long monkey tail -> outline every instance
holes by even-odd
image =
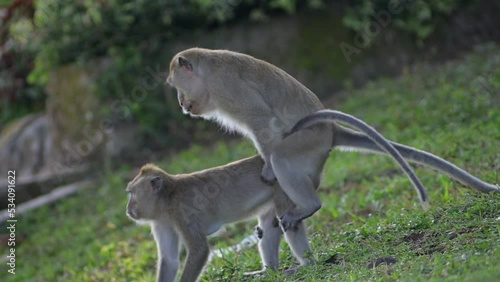
[[[329,110],[322,110],[307,116],[298,121],[286,136],[287,136],[297,131],[325,121],[336,121],[344,123],[354,127],[366,134],[372,141],[377,148],[382,148],[383,151],[392,157],[399,164],[401,168],[407,175],[417,191],[419,195],[421,203],[424,209],[427,209],[428,205],[428,197],[425,188],[416,175],[413,170],[400,153],[392,144],[373,128],[361,120],[351,115],[339,111]],[[345,128],[339,127],[341,130]],[[338,144],[333,144],[334,146]]]
[[[404,158],[412,162],[428,166],[447,175],[452,178],[467,186],[484,193],[495,192],[500,192],[500,186],[488,183],[472,175],[463,169],[450,162],[431,153],[398,143],[389,141],[400,153]],[[343,128],[339,132],[334,146],[337,147],[355,150],[364,150],[376,153],[385,153],[372,140],[363,133],[354,131],[347,128]]]
[[[486,182],[479,179],[454,164],[428,152],[423,151],[412,147],[389,141],[392,146],[397,149],[402,156],[409,161],[428,166],[445,174],[467,186],[485,193],[500,191],[500,187]],[[360,151],[369,151],[375,153],[386,153],[368,136],[361,132],[342,127],[338,127],[339,129],[335,138],[335,144],[332,145],[336,147]],[[297,123],[292,130],[292,132],[311,126],[320,122],[330,121],[333,120],[321,112],[331,112],[326,110],[315,113],[304,118]]]

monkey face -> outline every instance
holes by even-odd
[[[129,194],[129,199],[126,210],[126,213],[128,217],[136,221],[145,220],[154,220],[159,213],[158,208],[158,197],[157,186],[161,185],[161,176],[145,175],[139,176],[139,175],[129,183],[126,190]]]
[[[184,114],[188,114],[192,116],[205,116],[215,109],[209,105],[211,105],[206,86],[203,79],[203,72],[199,67],[194,65],[189,58],[188,54],[184,54],[180,54],[175,56],[171,62],[169,75],[167,79],[167,83],[176,88],[179,103],[182,108]]]

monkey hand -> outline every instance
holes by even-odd
[[[261,177],[262,181],[269,185],[273,185],[276,183],[277,179],[272,168],[270,164],[266,163],[265,163],[261,173]]]
[[[254,233],[257,237],[258,239],[262,239],[263,237],[263,232],[262,228],[259,227],[261,226],[256,226],[254,232]]]

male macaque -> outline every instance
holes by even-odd
[[[150,223],[158,248],[159,257],[157,278],[158,282],[174,281],[179,264],[179,239],[182,240],[187,250],[187,256],[184,270],[180,282],[197,281],[210,253],[207,236],[214,233],[224,224],[242,220],[258,216],[260,237],[259,248],[264,268],[277,269],[279,265],[279,245],[282,232],[277,222],[276,216],[294,205],[276,184],[272,186],[261,181],[260,174],[263,167],[263,161],[258,155],[240,161],[190,174],[170,175],[154,165],[149,164],[142,167],[140,173],[128,184],[126,191],[130,194],[126,214],[135,221]],[[311,251],[304,225],[301,221],[296,228],[285,233],[285,238],[301,265],[306,265],[311,262],[305,255]]]
[[[177,88],[179,101],[184,113],[215,121],[230,130],[236,131],[251,139],[264,160],[264,164],[261,176],[266,182],[273,183],[277,178],[282,189],[295,205],[294,208],[284,213],[281,219],[281,224],[285,230],[311,215],[321,207],[321,202],[315,191],[318,185],[321,171],[332,147],[344,148],[350,150],[367,150],[388,153],[395,159],[408,176],[419,193],[423,206],[428,205],[424,187],[403,157],[409,160],[425,164],[443,172],[473,188],[483,192],[498,191],[497,187],[477,179],[463,170],[444,160],[429,153],[395,143],[375,136],[366,124],[360,127],[361,121],[347,115],[341,117],[337,115],[334,119],[360,129],[363,133],[355,131],[332,122],[317,124],[283,138],[299,120],[318,111],[323,110],[323,106],[314,93],[284,71],[271,64],[244,54],[223,50],[214,50],[193,48],[181,52],[174,56],[170,64],[170,72],[166,82]]]

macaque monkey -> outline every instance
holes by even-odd
[[[404,158],[425,164],[444,172],[463,183],[479,191],[488,191],[499,190],[495,186],[482,181],[450,163],[429,153],[388,141],[380,136],[375,139],[374,130],[354,117],[346,115],[339,120],[362,131],[358,132],[333,122],[327,123],[317,123],[314,127],[309,127],[283,138],[299,120],[318,111],[323,110],[323,106],[315,94],[283,70],[269,63],[244,54],[223,50],[215,50],[192,48],[183,51],[174,56],[170,64],[170,71],[167,82],[178,90],[178,99],[184,113],[210,120],[214,120],[229,130],[236,131],[251,139],[264,161],[261,177],[268,183],[274,183],[277,179],[282,189],[295,205],[293,209],[286,212],[282,215],[280,223],[285,230],[311,215],[321,207],[321,202],[315,191],[318,185],[321,172],[330,150],[336,147],[352,150],[360,150],[383,151],[391,156],[408,176],[419,194],[423,207],[427,206],[427,198],[424,187]]]
[[[282,231],[279,226],[276,216],[294,205],[279,187],[277,183],[272,186],[265,183],[259,178],[264,163],[259,155],[221,166],[189,174],[171,175],[151,164],[142,167],[139,174],[128,184],[126,190],[129,194],[129,201],[127,205],[127,215],[134,221],[150,224],[157,244],[159,256],[157,278],[157,282],[169,282],[175,280],[179,264],[179,240],[182,240],[187,250],[186,262],[180,281],[185,282],[196,281],[204,268],[209,254],[207,236],[216,232],[224,224],[243,220],[257,216],[259,223],[259,249],[265,269],[250,274],[254,274],[270,269],[276,270],[279,266],[279,248]],[[301,221],[294,230],[288,230],[284,236],[301,266],[314,262],[314,258],[310,259],[311,248],[308,241],[304,223]]]

